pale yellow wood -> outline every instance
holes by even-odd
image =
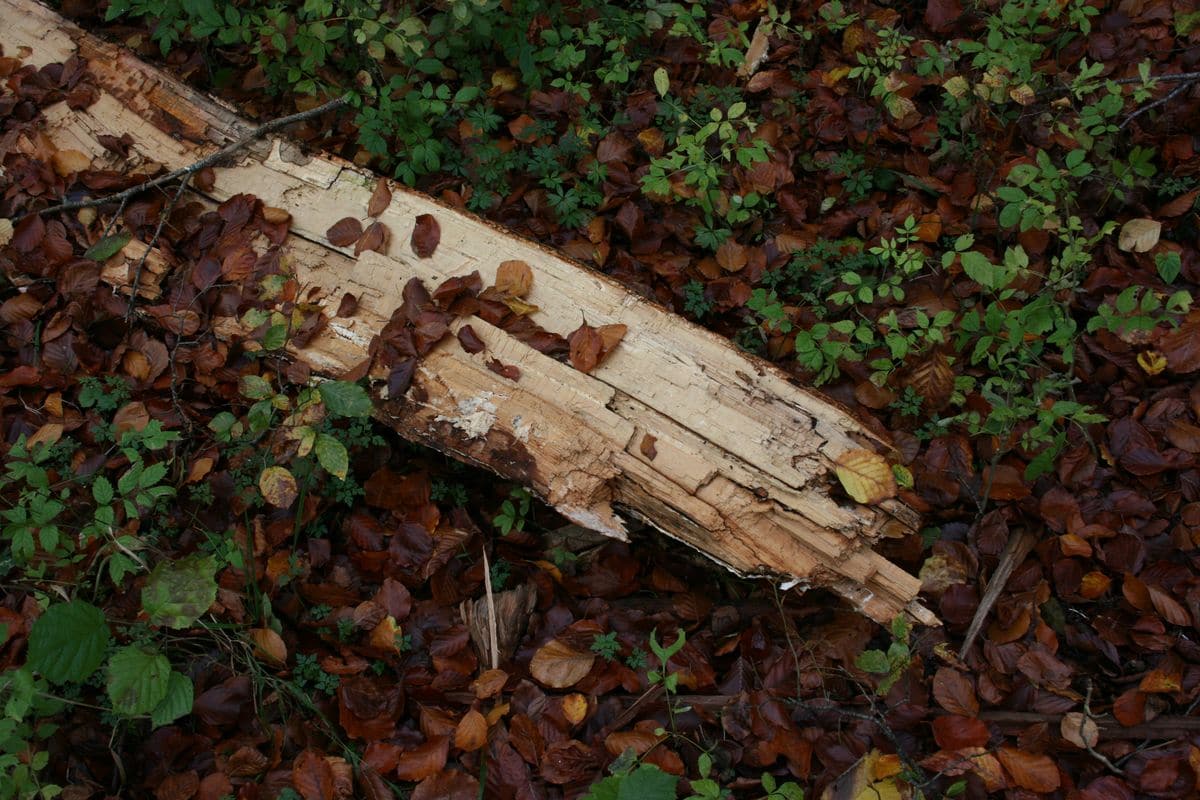
[[[284,139],[258,143],[222,169],[205,202],[218,202],[238,193],[250,193],[293,214],[286,261],[305,290],[312,289],[332,320],[297,356],[322,375],[338,376],[365,362],[370,342],[399,304],[404,283],[417,276],[431,288],[447,278],[478,270],[487,286],[503,260],[528,262],[535,276],[529,301],[541,308],[533,317],[544,328],[566,334],[581,324],[623,323],[629,332],[611,356],[589,376],[552,360],[477,318],[465,320],[487,344],[486,352],[470,356],[450,337],[424,359],[405,397],[379,396],[378,416],[404,435],[526,483],[576,523],[620,538],[626,534],[618,512],[629,512],[740,573],[793,577],[834,589],[881,622],[903,611],[931,625],[937,620],[915,600],[920,582],[869,549],[875,538],[915,531],[919,517],[897,500],[870,508],[831,497],[831,462],[849,449],[886,447],[852,416],[820,396],[793,385],[782,372],[631,293],[607,277],[415,192],[393,186],[393,202],[378,218],[391,230],[387,252],[361,254],[329,244],[324,233],[343,216],[363,217],[377,178],[333,157],[306,155]],[[99,165],[121,168],[185,167],[252,128],[232,112],[122,51],[86,34],[30,0],[0,0],[0,42],[10,55],[28,46],[33,63],[58,62],[77,54],[88,60],[102,93],[98,102],[82,112],[56,106],[46,111],[47,133],[59,147],[82,150]],[[441,242],[431,258],[417,258],[407,243],[419,214],[433,214],[441,228]],[[134,243],[104,267],[105,281],[129,293],[129,270],[146,250]],[[142,297],[155,297],[170,263],[151,250],[140,288]],[[134,140],[130,162],[118,164],[96,136],[127,131]],[[359,297],[359,309],[352,319],[332,318],[346,291]],[[520,380],[507,380],[486,367],[491,358],[519,368]],[[214,326],[221,337],[239,333],[238,321],[224,318]],[[654,437],[653,459],[642,448],[646,436]]]

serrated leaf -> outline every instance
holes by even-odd
[[[858,449],[845,452],[835,462],[835,471],[846,493],[857,502],[865,504],[873,504],[895,496],[896,492],[896,482],[890,466],[882,456],[869,450]]]
[[[86,250],[83,257],[97,261],[104,261],[121,251],[132,240],[132,233],[124,232],[102,238]]]
[[[152,624],[177,629],[189,628],[206,612],[216,599],[217,587],[215,579],[217,565],[214,557],[193,555],[174,561],[161,561],[151,572],[142,593],[142,605]]]
[[[370,397],[364,388],[354,383],[343,381],[327,381],[319,384],[318,388],[322,401],[333,416],[362,418],[367,417],[371,414],[373,407]]]
[[[170,723],[190,713],[194,702],[194,688],[191,680],[180,672],[170,671],[168,678],[166,695],[154,708],[151,712],[151,719],[153,727],[157,728]]]
[[[53,683],[79,682],[85,680],[100,666],[110,639],[109,628],[103,612],[98,608],[79,599],[70,602],[52,605],[34,623],[29,637],[27,664]]]
[[[151,712],[167,697],[170,679],[170,664],[166,657],[157,651],[136,645],[130,645],[117,651],[109,661],[108,669],[107,692],[115,712],[129,717]]]
[[[345,446],[335,438],[327,434],[321,433],[316,437],[314,449],[318,462],[328,472],[342,481],[346,478],[348,471],[348,453]]]

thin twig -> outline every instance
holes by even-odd
[[[1104,765],[1111,771],[1118,775],[1124,775],[1123,771],[1104,755],[1096,751],[1083,730],[1086,722],[1094,720],[1090,706],[1093,690],[1093,683],[1089,677],[1086,686],[1086,696],[1083,704],[1084,712],[1080,722],[1078,733],[1081,741],[1085,746],[1086,751],[1094,758]]]
[[[304,121],[348,104],[348,96],[343,96],[311,109],[267,122],[252,130],[241,138],[213,153],[191,164],[115,194],[93,199],[63,203],[40,210],[28,212],[17,219],[34,214],[41,215],[58,212],[71,211],[98,206],[119,201],[123,202],[141,192],[164,185],[180,178],[192,175],[225,159],[249,146],[259,139],[278,131],[294,123]]]
[[[981,630],[988,614],[998,599],[1014,569],[1025,559],[1037,538],[1025,528],[1019,528],[1010,533],[1010,538],[977,609],[959,651],[959,658],[964,659]]]
[[[1155,108],[1165,104],[1195,84],[1196,80],[1192,80],[1181,83],[1165,96],[1134,111],[1119,125],[1119,129],[1124,129],[1135,119],[1145,113]],[[1197,73],[1197,79],[1200,79],[1200,73]]]

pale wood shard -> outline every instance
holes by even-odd
[[[365,362],[369,343],[401,301],[401,287],[414,276],[431,288],[447,278],[478,270],[487,286],[504,260],[523,260],[533,268],[534,284],[527,300],[540,308],[534,319],[546,329],[566,334],[586,319],[592,325],[623,323],[629,331],[611,356],[589,375],[551,359],[477,318],[466,319],[488,348],[470,356],[450,337],[423,360],[404,397],[379,396],[377,415],[403,435],[525,483],[565,515],[585,527],[624,539],[620,511],[629,512],[741,574],[771,574],[833,588],[874,619],[885,621],[904,611],[926,625],[938,620],[916,600],[920,582],[870,549],[879,537],[910,533],[920,524],[917,514],[895,499],[870,508],[830,496],[832,461],[849,449],[886,447],[845,410],[793,384],[778,370],[624,289],[609,278],[420,194],[395,187],[392,202],[379,217],[392,233],[385,253],[365,252],[357,258],[324,238],[331,224],[346,216],[363,217],[377,178],[335,157],[304,155],[293,144],[277,139],[250,147],[236,165],[217,169],[216,185],[205,199],[218,202],[243,191],[292,213],[288,260],[301,285],[316,288],[330,318],[346,291],[360,298],[354,319],[335,319],[297,355],[321,375],[338,376]],[[61,147],[82,150],[100,163],[129,169],[147,161],[182,168],[243,135],[253,127],[228,110],[113,45],[97,40],[31,0],[0,0],[0,41],[8,54],[28,46],[32,63],[52,63],[77,54],[88,61],[102,92],[98,102],[80,113],[58,105],[48,112],[48,135]],[[442,230],[439,247],[430,258],[417,258],[408,245],[416,216],[434,214]],[[132,245],[105,267],[105,280],[129,293],[129,269],[143,251]],[[116,164],[96,136],[127,131],[134,140],[131,163]],[[169,264],[152,252],[139,294],[154,297]],[[513,382],[486,368],[491,357],[520,368],[520,380]],[[235,332],[239,324],[233,319],[219,321],[218,332]],[[649,457],[641,445],[647,435],[655,440]]]

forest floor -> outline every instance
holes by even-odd
[[[371,422],[368,394],[349,381],[305,388],[308,375],[281,356],[290,326],[263,313],[254,338],[220,343],[208,325],[215,316],[252,313],[261,294],[288,290],[278,247],[253,265],[254,285],[184,281],[197,310],[194,327],[142,313],[100,283],[100,264],[134,239],[157,240],[181,275],[200,275],[232,240],[282,241],[287,217],[243,194],[214,210],[158,192],[80,212],[25,215],[64,200],[116,192],[147,177],[100,170],[37,138],[47,108],[90,103],[87,73],[74,63],[33,69],[20,53],[0,53],[0,422],[5,444],[0,570],[0,798],[561,798],[1073,798],[1194,798],[1200,785],[1200,310],[1191,309],[1200,276],[1200,11],[1194,2],[1042,0],[702,4],[453,0],[413,9],[404,3],[64,0],[59,12],[263,121],[350,93],[352,107],[295,125],[291,135],[551,246],[770,361],[850,409],[895,446],[897,496],[924,515],[925,529],[878,549],[917,576],[942,627],[878,626],[824,593],[735,578],[668,540],[644,532],[628,544],[587,537],[517,487],[410,444]],[[459,606],[512,590],[513,617],[529,603],[528,624],[500,669],[475,647]],[[1012,568],[976,636],[967,631],[1000,564]]]

